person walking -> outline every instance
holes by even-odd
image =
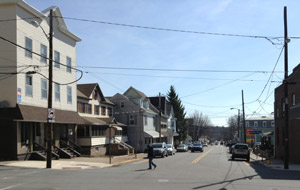
[[[154,158],[153,151],[153,147],[150,145],[148,145],[148,152],[149,166],[148,170],[149,168],[149,170],[152,169],[152,165],[153,165],[155,170],[156,166],[157,168],[156,164],[153,163],[153,156]]]

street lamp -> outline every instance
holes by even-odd
[[[235,109],[238,110],[238,141],[240,138],[240,131],[239,133],[240,127],[240,109],[236,108],[230,108],[231,110]]]
[[[53,63],[53,19],[52,17],[53,11],[54,10],[50,9],[49,22],[49,37],[46,33],[42,27],[35,21],[30,22],[35,26],[41,28],[43,32],[46,36],[49,42],[49,82],[48,101],[47,121],[47,161],[46,168],[51,168],[51,164],[52,152],[51,148],[53,147],[51,146],[52,140],[52,126],[51,122],[53,122],[52,118],[53,120],[52,114],[48,114],[51,112],[53,112],[52,107],[52,97],[53,69],[52,67]]]

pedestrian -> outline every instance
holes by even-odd
[[[150,145],[146,146],[148,147],[148,152],[149,166],[148,170],[149,168],[149,170],[152,169],[152,165],[153,165],[155,170],[156,166],[157,168],[156,164],[153,163],[153,155],[154,157],[153,152],[153,147]]]

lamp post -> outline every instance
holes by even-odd
[[[52,95],[53,71],[52,64],[53,66],[53,17],[52,19],[53,11],[54,10],[50,9],[49,20],[49,37],[46,33],[42,27],[35,21],[32,22],[33,25],[41,28],[43,32],[46,36],[49,42],[49,78],[48,99],[48,105],[46,131],[47,152],[47,159],[46,168],[51,168],[52,150],[52,144],[51,146],[52,140],[52,126],[51,121],[52,123],[53,115],[49,113],[52,112],[53,112],[52,107]]]
[[[231,110],[235,109],[238,110],[238,125],[237,123],[238,127],[237,125],[238,129],[238,141],[240,138],[240,130],[239,132],[240,128],[240,109],[236,108],[230,108]]]

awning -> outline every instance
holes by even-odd
[[[48,109],[47,108],[32,106],[17,104],[17,106],[14,110],[18,113],[19,117],[13,118],[11,119],[15,120],[35,122],[47,122],[48,113]],[[75,124],[80,123],[83,121],[77,112],[63,110],[55,109],[55,123],[70,124]]]
[[[161,134],[166,137],[172,136],[166,131],[162,131]]]
[[[150,137],[155,138],[159,138],[159,133],[156,131],[144,131],[144,132],[145,137],[149,137],[152,138]],[[160,136],[163,137],[163,135]]]
[[[274,131],[270,131],[272,132],[268,132],[262,133],[262,136],[270,136],[274,135]]]
[[[92,117],[80,117],[82,118],[84,122],[83,124],[90,125],[108,125],[108,123],[100,119]]]

